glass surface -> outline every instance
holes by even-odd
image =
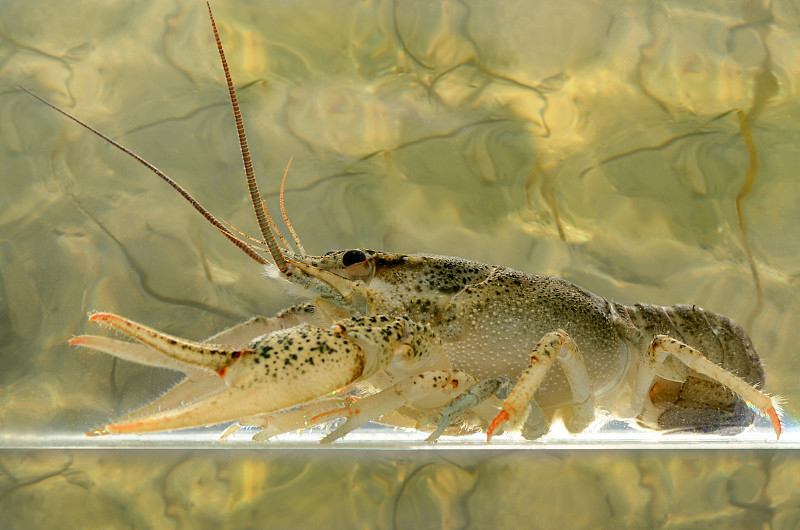
[[[217,216],[255,234],[224,82],[203,1],[103,2],[4,1],[0,18],[0,511],[7,516],[23,505],[18,495],[60,500],[52,508],[69,510],[54,479],[125,510],[164,510],[168,504],[177,526],[197,523],[190,496],[213,494],[219,479],[228,485],[255,483],[272,457],[251,452],[255,446],[299,455],[289,461],[301,467],[337,454],[350,477],[376,462],[377,472],[359,478],[384,493],[360,492],[349,503],[396,493],[408,480],[438,491],[435,509],[414,497],[398,514],[440,514],[430,526],[482,526],[476,513],[464,520],[457,512],[469,491],[518,490],[529,476],[549,476],[553,484],[577,484],[588,472],[605,492],[621,486],[648,489],[641,497],[617,494],[614,512],[631,518],[594,519],[600,525],[689,525],[700,520],[779,527],[800,521],[800,506],[786,492],[796,492],[800,359],[800,6],[791,2],[428,2],[277,1],[219,3],[213,6],[241,102],[260,187],[274,210],[284,166],[294,157],[287,182],[287,210],[308,251],[361,247],[473,258],[530,272],[559,275],[609,299],[666,304],[695,304],[730,317],[747,328],[766,368],[766,391],[784,397],[784,427],[779,443],[765,420],[739,436],[664,436],[633,430],[613,421],[574,438],[557,428],[540,442],[502,436],[486,447],[481,436],[446,439],[434,448],[421,443],[425,435],[376,428],[357,431],[335,446],[318,448],[318,431],[286,436],[257,446],[240,433],[224,443],[216,440],[221,428],[145,436],[88,438],[81,433],[150,401],[180,379],[174,374],[66,346],[71,335],[103,332],[85,318],[92,311],[114,312],[184,338],[202,339],[256,314],[271,315],[299,300],[224,239],[162,181],[101,140],[50,110],[14,86],[19,82],[137,152],[176,180]],[[175,507],[162,501],[141,501],[149,495],[132,483],[130,493],[120,491],[113,473],[132,472],[137,460],[145,480],[162,481],[165,462],[196,462],[183,480],[204,482],[211,492],[191,490]],[[235,448],[238,468],[178,448]],[[365,527],[411,524],[366,510],[348,512]],[[745,113],[760,165],[746,186],[750,158],[737,111]],[[235,526],[244,505],[215,503],[211,520]],[[503,450],[500,467],[521,466],[502,482],[487,470]],[[764,294],[759,298],[737,211],[737,196],[751,256]],[[704,492],[707,509],[688,508],[692,491]],[[341,455],[395,452],[346,467],[359,457]],[[113,451],[122,448],[176,448],[175,452]],[[599,451],[572,464],[573,449]],[[469,464],[441,462],[469,451]],[[95,467],[96,459],[117,463],[116,471]],[[133,527],[159,524],[142,514]],[[761,485],[740,495],[737,484]],[[686,476],[695,477],[679,499]],[[539,496],[542,506],[563,506]]]

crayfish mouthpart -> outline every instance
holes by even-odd
[[[348,299],[351,295],[353,291],[353,282],[335,274],[306,264],[301,262],[293,262],[295,267],[310,277],[318,279],[337,291],[343,298]]]

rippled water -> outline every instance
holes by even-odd
[[[282,524],[309,512],[297,499],[337,487],[340,474],[361,488],[344,502],[357,506],[348,514],[363,526],[402,526],[425,514],[433,526],[484,526],[480,514],[458,509],[464,503],[492,503],[534,476],[548,476],[554,486],[535,499],[557,512],[580,491],[605,491],[613,509],[573,524],[682,525],[719,516],[720,525],[800,521],[800,506],[785,493],[796,489],[793,423],[800,407],[798,343],[800,247],[798,90],[800,6],[785,2],[414,2],[223,2],[213,6],[243,109],[260,184],[272,205],[290,155],[287,207],[306,248],[315,253],[352,246],[456,255],[567,278],[603,296],[625,302],[694,303],[746,324],[767,368],[767,391],[784,396],[788,432],[783,452],[595,453],[573,462],[566,451],[469,454],[452,461],[444,454],[366,459],[340,455],[341,469],[305,448],[286,477],[272,468],[280,458],[240,450],[225,458],[201,453],[101,453],[115,465],[95,466],[95,452],[5,452],[2,471],[0,510],[23,526],[25,499],[47,498],[62,518],[82,494],[101,504],[108,521],[133,512],[132,526],[158,525],[147,513],[167,511],[174,526],[198,524],[207,509],[214,524],[245,525],[263,515],[250,504],[275,498],[280,483],[282,504],[296,504]],[[243,230],[255,232],[241,172],[232,118],[203,2],[65,2],[4,2],[0,25],[0,156],[4,167],[0,181],[0,423],[5,446],[57,445],[149,400],[176,380],[175,376],[65,346],[70,336],[98,330],[86,322],[87,311],[112,311],[187,338],[202,338],[255,314],[270,315],[296,301],[235,249],[163,183],[128,158],[15,88],[21,83],[133,149],[181,183],[210,210]],[[747,117],[760,164],[749,191],[745,187],[750,160],[737,111]],[[764,299],[762,309],[737,216],[737,197]],[[526,513],[517,505],[499,508],[510,526]],[[771,440],[769,431],[761,427],[744,440]],[[118,473],[142,475],[120,483]]]

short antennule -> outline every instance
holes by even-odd
[[[285,186],[289,168],[293,159],[292,155],[286,168],[283,178],[280,191],[280,205],[283,219],[299,251],[301,256],[306,256],[305,250],[287,215],[285,207]]]
[[[219,34],[214,19],[210,4],[207,0],[207,5],[210,19],[219,54],[225,75],[239,138],[240,146],[249,190],[259,227],[275,263],[280,271],[284,272],[288,271],[288,266],[271,230],[262,203],[255,178],[241,114],[235,90],[227,63]]]

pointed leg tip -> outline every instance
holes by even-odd
[[[510,417],[509,413],[504,409],[495,417],[487,432],[487,443],[489,442],[497,428],[506,422],[509,421]]]
[[[436,432],[434,432],[425,439],[426,444],[427,443],[433,443],[437,442],[440,436],[440,433]]]
[[[766,414],[770,419],[774,430],[776,434],[777,439],[779,439],[782,431],[782,428],[780,420],[774,407],[770,407],[770,408],[766,410]]]
[[[416,426],[418,430],[428,424],[436,423],[437,427],[425,440],[425,442],[433,443],[438,441],[438,440],[443,434],[450,422],[444,423],[440,418],[437,422],[432,415],[429,421],[423,424],[421,422]]]
[[[240,430],[240,425],[237,423],[233,423],[227,427],[219,437],[219,440],[225,440],[233,434]]]

